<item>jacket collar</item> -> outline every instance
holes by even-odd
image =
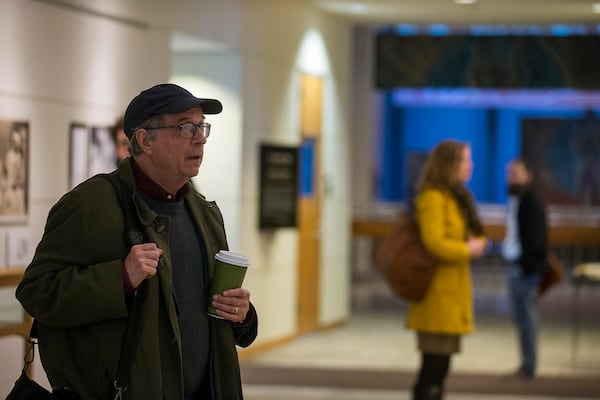
[[[174,195],[166,191],[158,184],[145,174],[138,165],[133,157],[129,158],[136,186],[147,196],[152,199],[161,202],[179,202],[183,200],[191,190],[190,183],[187,183],[180,188]]]

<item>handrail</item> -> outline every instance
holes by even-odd
[[[17,285],[21,280],[23,276],[24,272],[24,268],[12,268],[0,267],[0,287],[11,286]]]
[[[600,226],[588,226],[568,225],[563,224],[549,226],[548,240],[550,245],[585,246],[600,246]],[[371,219],[357,218],[352,221],[352,232],[353,236],[383,237],[389,232],[393,224],[393,220]],[[502,223],[496,223],[484,222],[484,230],[486,235],[490,240],[497,241],[503,240],[505,233],[505,225]]]

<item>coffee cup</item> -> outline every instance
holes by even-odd
[[[247,270],[250,264],[248,258],[243,255],[230,251],[224,250],[220,250],[215,256],[214,276],[210,287],[208,305],[208,314],[212,316],[220,318],[216,313],[216,309],[212,305],[212,299],[215,294],[223,294],[225,290],[241,287]]]

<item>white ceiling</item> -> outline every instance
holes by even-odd
[[[390,24],[401,23],[422,24],[439,23],[454,26],[468,26],[472,24],[553,24],[558,23],[595,25],[600,23],[600,14],[594,12],[594,4],[600,5],[600,0],[478,0],[473,4],[458,5],[452,0],[306,0],[314,4],[321,9],[347,18],[356,23],[379,24]]]

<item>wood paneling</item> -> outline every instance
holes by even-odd
[[[310,332],[318,329],[320,272],[320,225],[321,221],[320,208],[320,147],[321,127],[322,83],[321,78],[308,75],[301,75],[301,134],[304,139],[309,138],[314,140],[314,152],[312,169],[313,173],[313,194],[303,194],[298,201],[298,269],[297,278],[298,300],[297,329],[299,334]]]

